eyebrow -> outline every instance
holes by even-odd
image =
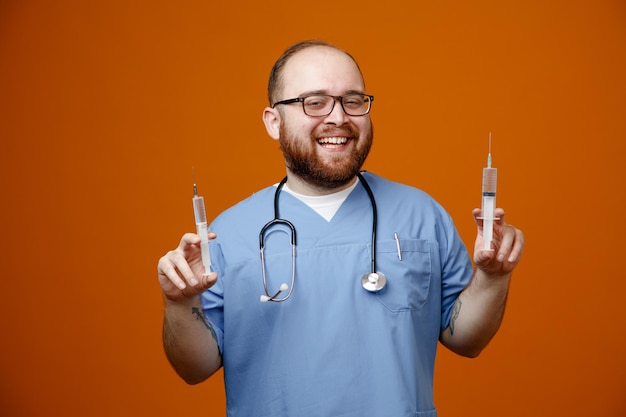
[[[304,97],[312,95],[330,95],[327,90],[310,90],[312,91],[307,91],[300,94],[298,97]],[[365,94],[363,91],[359,90],[349,90],[345,92],[341,95],[358,94]]]

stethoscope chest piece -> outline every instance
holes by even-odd
[[[385,275],[381,272],[370,272],[362,276],[361,282],[364,289],[370,292],[377,292],[381,290],[385,287],[387,280]]]

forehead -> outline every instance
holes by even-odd
[[[297,53],[290,58],[283,68],[282,83],[284,97],[295,97],[305,93],[316,92],[322,92],[333,95],[340,95],[350,91],[364,92],[364,83],[362,75],[358,67],[352,58],[345,53],[332,47],[318,46],[308,48]]]

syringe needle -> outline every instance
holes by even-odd
[[[192,180],[194,193],[194,197],[198,197],[196,182],[195,173],[195,168],[196,167],[192,166]]]
[[[492,159],[491,152],[491,145],[492,143],[491,132],[489,132],[489,137],[488,150],[487,167],[490,168],[491,168]]]

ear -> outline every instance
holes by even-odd
[[[278,110],[274,109],[275,108],[266,107],[263,112],[263,119],[268,135],[275,140],[278,140],[280,135],[280,129],[281,116]]]

